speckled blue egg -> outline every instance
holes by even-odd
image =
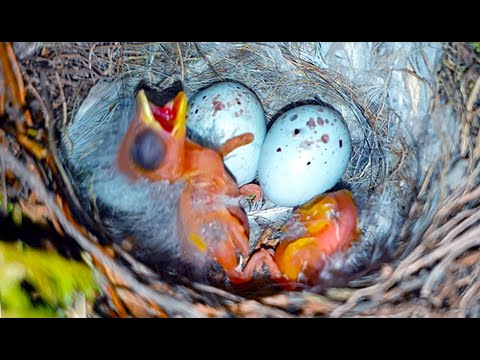
[[[292,109],[284,113],[276,120],[267,133],[261,152],[258,170],[259,181],[266,197],[275,204],[282,206],[295,206],[303,204],[312,198],[332,188],[340,180],[348,165],[351,154],[351,137],[347,126],[340,114],[326,107],[318,105],[304,105]]]
[[[263,107],[257,96],[251,91],[240,83],[228,81],[215,84],[198,93],[191,98],[187,120],[187,128],[189,137],[194,141],[204,146],[216,149],[220,148],[226,141],[236,136],[249,132],[254,135],[254,141],[250,144],[239,147],[226,156],[224,160],[225,165],[240,186],[249,183],[256,177],[261,148],[266,134],[266,121]]]

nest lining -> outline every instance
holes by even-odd
[[[414,107],[395,106],[395,99],[388,99],[395,93],[384,78],[395,78],[398,73],[388,73],[388,66],[377,59],[393,58],[396,62],[402,55],[393,45],[375,44],[371,46],[377,68],[372,79],[368,70],[352,70],[337,61],[335,70],[319,64],[320,60],[327,62],[319,44],[104,44],[73,43],[52,45],[43,55],[26,58],[23,64],[28,88],[36,89],[37,99],[33,96],[33,107],[43,102],[49,104],[57,121],[70,121],[91,87],[100,80],[131,76],[165,87],[179,79],[183,80],[188,96],[217,80],[233,79],[243,82],[257,93],[265,108],[267,119],[273,120],[287,106],[305,100],[329,104],[342,114],[350,128],[353,142],[353,156],[344,180],[350,186],[359,205],[363,239],[344,259],[334,259],[324,275],[327,280],[329,274],[358,275],[389,259],[391,265],[349,284],[362,287],[372,285],[357,291],[327,289],[323,296],[317,295],[314,307],[323,304],[316,312],[302,294],[287,294],[288,301],[296,301],[305,313],[342,315],[348,310],[350,314],[371,312],[380,303],[386,304],[377,314],[388,313],[388,304],[401,300],[403,295],[421,287],[424,294],[432,291],[432,274],[421,272],[428,241],[435,242],[434,236],[451,231],[448,225],[463,224],[461,219],[441,224],[437,221],[451,217],[445,209],[454,208],[462,220],[469,219],[455,204],[464,196],[467,203],[475,198],[471,193],[476,185],[476,166],[473,162],[458,161],[460,136],[455,112],[451,106],[439,104],[448,102],[431,92],[444,87],[438,77],[429,79],[418,75],[416,59],[410,70],[419,81],[428,85],[419,90],[428,101],[428,109],[423,114]],[[261,300],[262,306],[253,304],[219,290],[208,289],[222,298],[221,303],[232,301],[238,305],[237,311],[265,315],[287,315],[276,311],[282,304],[267,305],[274,300]],[[454,166],[466,182],[458,184],[458,176],[450,176],[450,192],[444,190],[444,185]],[[409,277],[415,277],[406,282],[410,287],[392,286]],[[405,311],[412,313],[424,311],[410,304]],[[206,302],[201,309],[214,308],[219,304]],[[357,301],[365,297],[371,300],[359,307]],[[398,83],[412,87],[412,79]],[[331,44],[327,56],[339,45]],[[411,121],[418,121],[422,126],[411,126]],[[431,258],[440,260],[441,251]],[[401,274],[402,264],[408,271]],[[140,269],[143,273],[150,274],[147,269]],[[455,88],[450,93],[459,94]],[[455,83],[450,78],[447,84]],[[338,307],[347,298],[347,303]]]

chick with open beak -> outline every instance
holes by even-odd
[[[186,131],[185,120],[188,100],[182,91],[162,108],[148,101],[144,92],[140,91],[137,96],[136,111],[134,118],[120,146],[117,158],[118,168],[133,181],[141,176],[152,181],[165,181],[169,183],[183,182],[183,187],[178,204],[178,250],[181,261],[202,269],[212,260],[220,265],[232,283],[249,281],[253,274],[249,267],[242,269],[241,259],[247,259],[250,254],[247,219],[236,199],[238,192],[237,185],[224,166],[221,152],[199,146],[185,137]],[[253,139],[249,136],[242,135],[228,142],[230,150],[247,143]],[[271,255],[265,261],[272,262]]]
[[[99,101],[90,101],[88,109],[82,109],[64,135],[72,142],[70,146],[63,146],[65,163],[73,182],[78,179],[83,185],[77,190],[82,201],[94,202],[104,224],[114,241],[133,240],[133,254],[158,269],[207,280],[217,279],[232,284],[247,283],[258,276],[280,282],[301,282],[313,285],[328,255],[349,247],[357,236],[357,212],[351,193],[345,190],[324,195],[295,210],[291,220],[281,229],[284,235],[277,249],[260,247],[253,252],[249,244],[249,231],[247,218],[238,201],[239,190],[236,183],[225,168],[222,156],[236,148],[252,141],[252,134],[245,134],[230,140],[219,150],[206,149],[186,138],[187,97],[180,91],[174,99],[162,106],[151,103],[141,89],[133,102],[132,93],[119,91],[125,96],[114,96],[106,90],[102,100],[108,99],[124,105],[116,108],[99,118],[99,107],[108,105]],[[82,140],[75,140],[74,135],[82,136],[78,131],[84,131]],[[107,123],[120,131],[108,131]],[[116,154],[115,159],[107,158],[111,151]],[[93,136],[93,124],[97,125],[97,133]]]

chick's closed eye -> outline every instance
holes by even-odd
[[[148,129],[137,134],[131,148],[131,157],[135,164],[148,171],[152,171],[159,167],[164,157],[165,151],[163,143],[159,136],[152,130]]]

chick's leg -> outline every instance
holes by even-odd
[[[242,223],[234,216],[229,217],[227,215],[222,223],[225,229],[225,236],[214,244],[213,249],[213,254],[217,261],[223,268],[231,284],[236,285],[249,282],[253,279],[255,273],[263,274],[266,266],[270,278],[275,279],[280,278],[282,275],[272,256],[272,254],[265,249],[261,249],[248,258],[250,248],[248,242],[248,235],[246,225]]]

